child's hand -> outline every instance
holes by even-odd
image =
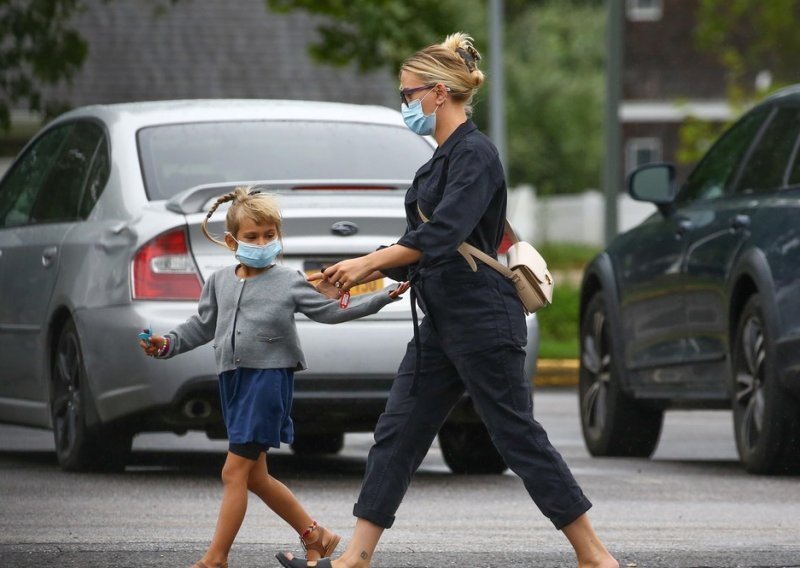
[[[395,299],[399,297],[404,293],[410,288],[410,283],[407,281],[400,283],[397,288],[396,288],[389,293],[390,298]]]
[[[148,356],[155,357],[160,349],[164,346],[166,341],[164,337],[153,333],[149,340],[149,345],[145,340],[140,340],[139,345],[145,352]]]
[[[331,282],[325,279],[324,275],[320,272],[307,276],[308,281],[315,285],[318,291],[330,299],[338,299],[340,295],[340,289],[335,287]]]

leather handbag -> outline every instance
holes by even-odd
[[[477,271],[476,258],[480,260],[512,281],[517,291],[526,314],[531,314],[552,303],[554,284],[553,278],[542,255],[529,243],[520,240],[510,224],[506,219],[505,224],[505,231],[513,243],[507,251],[508,266],[501,263],[477,248],[464,242],[458,247],[458,251],[466,260],[473,271]],[[418,207],[418,211],[423,222],[429,221]]]

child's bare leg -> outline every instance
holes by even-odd
[[[266,459],[266,454],[262,453],[259,457],[256,466],[251,470],[248,482],[248,489],[258,496],[265,504],[297,531],[301,535],[311,526],[314,521],[294,495],[284,484],[269,474]],[[309,547],[306,557],[310,560],[317,560],[321,555]],[[327,544],[331,541],[326,541],[319,544]]]
[[[260,498],[264,503],[298,532],[301,533],[310,526],[313,521],[312,517],[308,514],[294,495],[283,483],[271,476],[268,472],[265,453],[261,453],[254,467],[251,471],[247,483],[247,488]]]
[[[563,527],[562,531],[574,548],[578,562],[578,568],[618,568],[619,564],[607,550],[595,532],[590,522],[587,514],[583,514],[571,523]]]
[[[222,472],[222,478],[224,490],[215,532],[211,544],[201,561],[211,568],[219,566],[226,562],[228,555],[245,515],[247,506],[247,484],[251,471],[257,462],[228,452]]]

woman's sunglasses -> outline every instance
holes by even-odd
[[[410,101],[406,98],[416,92],[427,89],[432,89],[437,85],[433,85],[426,85],[418,87],[404,89],[400,88],[400,95],[402,103],[408,106]]]

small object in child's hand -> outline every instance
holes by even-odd
[[[350,300],[350,293],[351,292],[347,291],[341,294],[339,305],[341,309],[347,308],[349,304]]]
[[[152,336],[152,326],[150,326],[146,329],[143,329],[138,335],[139,339],[145,341],[145,342],[149,347],[151,344],[150,339]]]

